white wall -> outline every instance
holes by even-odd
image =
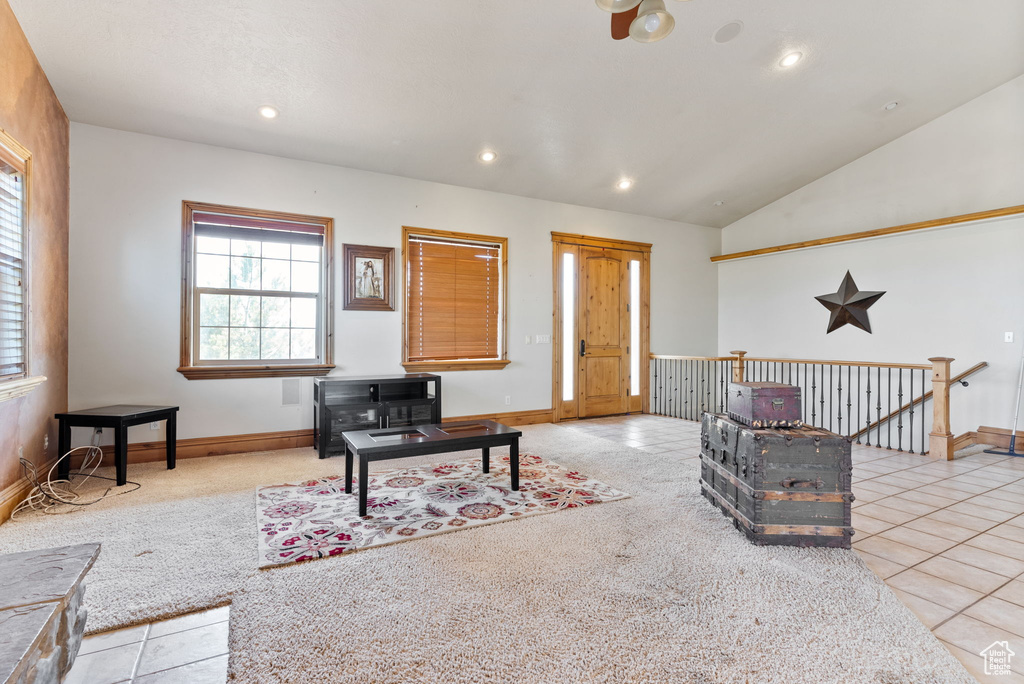
[[[953,387],[953,431],[958,434],[985,425],[1009,427],[1024,333],[1024,216],[729,262],[719,265],[719,352],[746,348],[752,355],[924,363],[931,356],[954,356],[954,373],[983,360],[992,366],[973,378],[969,388]],[[725,228],[722,236],[725,253],[1008,206],[1024,204],[1024,77],[1020,77],[974,100]],[[874,335],[847,326],[826,336],[828,313],[813,296],[834,292],[848,268],[861,289],[888,292],[869,312]],[[1014,331],[1014,344],[1003,343],[1005,331]]]
[[[524,344],[524,336],[551,333],[551,230],[652,242],[652,350],[658,353],[713,354],[716,348],[717,275],[708,258],[720,250],[720,231],[715,229],[201,145],[73,123],[71,134],[70,333],[69,409],[117,403],[180,404],[179,436],[183,438],[311,428],[311,379],[303,378],[303,405],[296,407],[281,406],[281,379],[187,380],[176,371],[179,355],[181,203],[184,199],[335,217],[337,264],[343,242],[398,247],[402,224],[509,237],[509,365],[505,370],[444,373],[444,414],[448,416],[550,408],[552,346]],[[401,313],[341,311],[341,271],[336,273],[335,374],[401,373]],[[163,434],[135,427],[131,440],[154,439]]]

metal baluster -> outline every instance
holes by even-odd
[[[713,362],[709,361],[707,363],[708,374],[707,397],[707,410],[712,411],[714,405],[712,400],[713,380],[712,376],[713,366]]]
[[[680,388],[680,417],[691,420],[690,403],[689,399],[690,395],[690,388],[693,383],[693,376],[696,360],[684,360],[684,373],[686,377],[684,384]]]
[[[691,362],[691,368],[690,379],[688,387],[688,408],[691,416],[694,412],[695,414],[693,399],[694,387],[696,383],[696,362],[695,360]]]
[[[867,382],[866,401],[866,412],[865,427],[866,445],[871,447],[870,436],[870,419],[871,397],[871,376],[870,367],[866,367]]]
[[[825,384],[824,363],[821,366],[821,390],[819,394],[820,409],[821,423],[820,427],[824,428],[826,412],[825,407]]]
[[[887,415],[891,415],[892,411],[891,401],[892,397],[891,376],[891,368],[887,368],[887,381],[888,389],[887,393],[888,397],[888,408]],[[886,422],[887,434],[887,448],[891,450],[891,428],[892,422],[890,418],[887,418]]]
[[[801,418],[806,420],[807,412],[808,394],[807,387],[806,364],[801,364],[803,369],[803,378],[801,396],[803,405],[801,413]]]
[[[654,380],[652,384],[654,388],[653,404],[655,413],[659,413],[659,409],[662,390],[661,387],[661,376],[660,369],[661,359],[655,359],[652,365],[652,371],[654,376]]]
[[[652,406],[652,411],[656,414],[658,413],[659,391],[659,384],[660,378],[658,370],[660,359],[655,359],[651,362],[652,384],[651,382],[652,392],[651,404]]]
[[[816,426],[816,410],[815,393],[816,389],[815,378],[816,374],[815,365],[811,364],[812,375],[811,384],[811,424]]]
[[[876,442],[876,446],[881,447],[881,408],[882,404],[881,399],[881,367],[878,367],[877,372],[877,389],[876,393],[877,411]]]
[[[839,411],[838,409],[837,422],[837,433],[842,435],[842,373],[841,375],[842,367],[840,366],[838,370],[838,384],[837,388]]]
[[[722,361],[722,372],[725,383],[724,382],[723,397],[723,413],[727,413],[729,405],[728,389],[731,378],[731,361]]]
[[[913,443],[914,398],[914,382],[913,369],[911,369],[909,375],[909,395],[911,399],[909,414],[909,424],[908,428],[909,436],[909,452],[914,454]]]
[[[924,398],[926,382],[925,377],[926,370],[922,369],[921,372],[922,377],[921,382],[922,399],[921,406],[922,409],[921,414],[921,445],[919,449],[919,453],[925,453],[927,449],[925,438],[925,430],[926,412],[924,411],[925,405]]]
[[[656,415],[657,411],[657,402],[658,396],[657,385],[658,381],[657,366],[659,358],[656,358],[650,361],[650,408]]]
[[[852,366],[847,366],[847,420],[848,432],[852,432],[851,411],[852,405],[851,394],[852,384],[851,380],[852,376]]]
[[[903,423],[902,419],[903,413],[903,396],[902,368],[898,369],[898,402],[899,410],[897,427],[898,435],[898,451],[903,451],[902,446],[902,439]]]
[[[686,359],[680,359],[678,373],[680,380],[676,385],[675,398],[675,415],[682,419],[688,419],[686,411],[686,388],[689,381],[690,374],[689,370],[690,360]]]
[[[723,414],[725,413],[725,375],[723,372],[722,361],[718,361],[718,413]]]
[[[832,404],[833,372],[834,365],[829,364],[829,393],[828,397],[829,407],[829,431],[832,431],[833,426],[832,419]],[[823,401],[823,419],[824,417],[824,392],[822,397]]]

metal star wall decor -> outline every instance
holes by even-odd
[[[868,308],[884,295],[885,291],[859,291],[849,271],[848,270],[837,292],[816,297],[816,299],[831,312],[827,334],[832,332],[849,323],[869,333],[872,333],[867,312]]]

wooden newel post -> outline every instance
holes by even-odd
[[[730,351],[729,353],[735,357],[732,362],[732,382],[744,382],[744,364],[743,357],[748,353],[745,351]]]
[[[927,359],[932,363],[933,419],[929,450],[931,456],[946,460],[952,460],[954,456],[953,442],[955,437],[950,431],[949,389],[950,385],[950,364],[955,359],[942,357]]]

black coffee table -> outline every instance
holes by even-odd
[[[166,420],[166,457],[168,470],[175,468],[176,458],[176,412],[180,409],[175,406],[128,405],[116,405],[55,414],[58,421],[58,457],[63,457],[71,448],[71,427],[114,428],[115,456],[116,485],[126,485],[127,454],[128,440],[127,435],[128,427],[145,423]],[[58,465],[58,478],[65,480],[69,478],[70,470],[70,458],[62,458]]]
[[[352,480],[353,458],[359,457],[359,516],[367,516],[368,463],[375,461],[481,448],[483,452],[482,472],[489,473],[489,451],[491,447],[510,446],[511,485],[513,490],[519,490],[519,456],[518,441],[522,434],[519,430],[488,420],[480,420],[440,424],[430,424],[411,427],[376,429],[343,432],[342,437],[345,444],[345,457],[346,493],[352,493]]]

